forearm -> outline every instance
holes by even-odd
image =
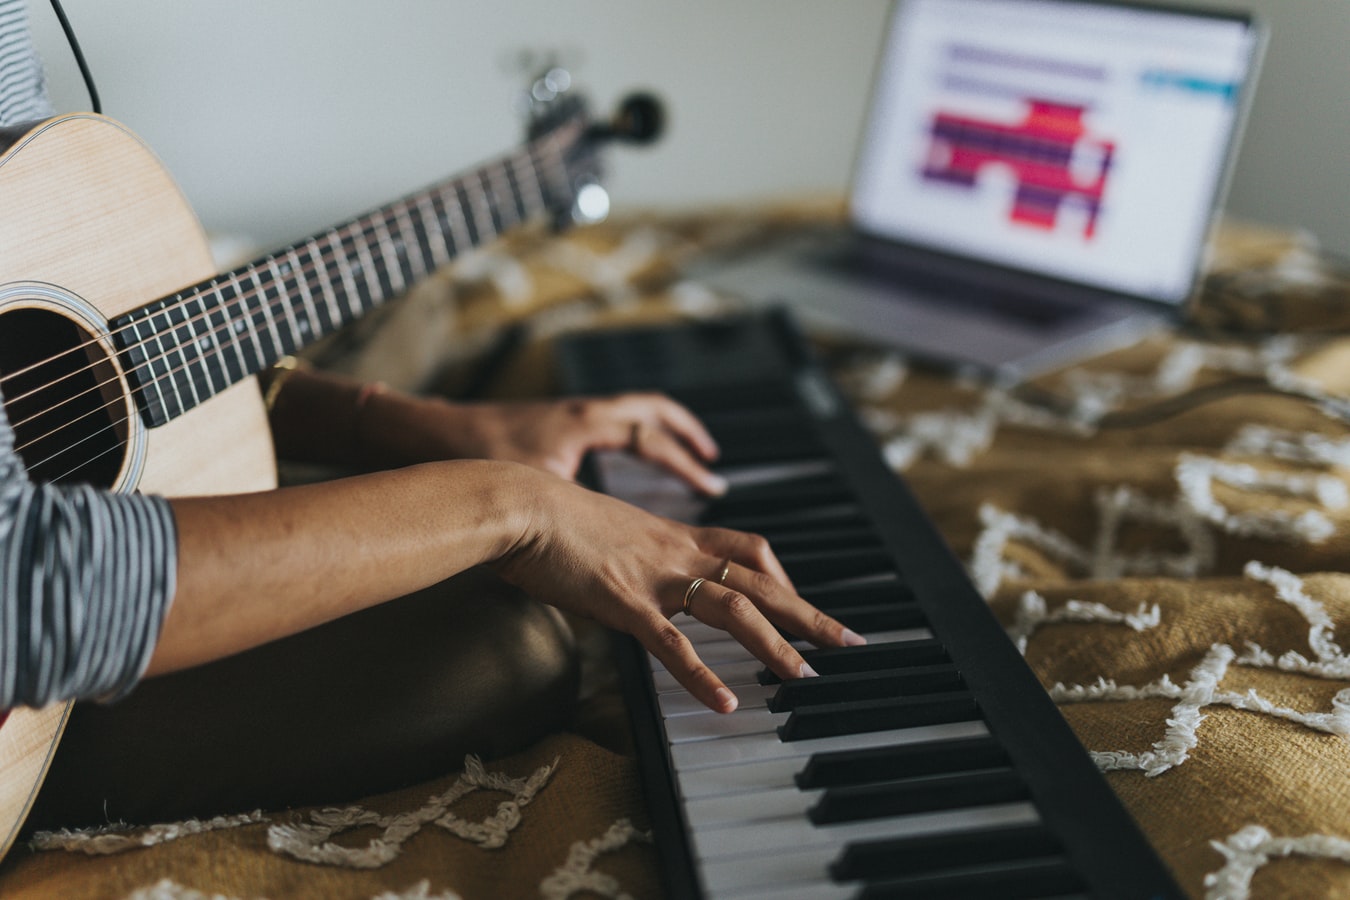
[[[518,466],[492,462],[466,461],[433,464],[251,495],[173,500],[179,538],[178,587],[148,672],[154,674],[195,665],[255,646],[432,584],[462,570],[504,556],[525,529],[532,505],[524,483],[537,476]]]

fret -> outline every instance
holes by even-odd
[[[499,233],[507,231],[520,223],[521,213],[516,203],[515,195],[503,163],[498,163],[487,167],[484,171],[492,200],[498,215]],[[503,199],[507,205],[503,208]]]
[[[432,263],[428,271],[434,271],[448,262],[453,256],[448,245],[448,239],[442,226],[440,217],[435,208],[435,195],[430,192],[419,195],[417,202],[417,213],[423,227],[418,230],[424,245],[426,256]],[[433,239],[432,232],[433,228],[435,233]]]
[[[400,293],[412,279],[403,270],[403,254],[399,252],[399,243],[394,240],[389,230],[387,221],[384,216],[376,216],[374,220],[375,238],[381,252],[381,259],[385,264],[382,268],[388,281],[385,296]],[[396,274],[399,282],[393,281]],[[394,265],[390,265],[391,260]]]
[[[481,224],[472,207],[472,201],[466,185],[461,181],[457,181],[453,186],[458,203],[458,208],[461,220],[465,225],[469,238],[461,251],[467,250],[478,246],[480,240]]]
[[[298,248],[292,247],[286,251],[287,259],[286,264],[295,275],[294,285],[304,307],[305,317],[308,323],[302,346],[318,335],[327,334],[333,323],[324,317],[322,307],[315,302],[310,285],[310,275],[300,258]]]
[[[423,231],[412,217],[410,204],[404,203],[398,205],[393,209],[394,223],[398,232],[397,240],[403,245],[403,254],[409,267],[408,282],[412,282],[432,271],[427,259],[427,253],[424,244],[425,236]],[[411,255],[414,251],[418,255],[415,266]]]
[[[157,402],[156,407],[162,410],[167,407],[167,399],[163,390],[162,381],[154,376],[154,367],[147,350],[148,340],[141,332],[141,327],[145,320],[137,320],[130,327],[133,339],[132,348],[143,362],[128,368],[129,373],[136,373],[143,365],[149,374],[137,380],[142,386],[137,397],[138,402],[144,406],[148,406],[150,399],[147,394],[149,387],[153,387]],[[157,422],[152,415],[151,424],[162,424],[169,419],[163,415]],[[118,334],[123,334],[126,330],[119,330]]]
[[[270,338],[270,346],[264,350],[264,365],[269,365],[286,353],[281,349],[283,342],[273,311],[271,301],[267,295],[267,289],[260,277],[260,271],[256,266],[249,270],[250,279],[253,283],[259,303],[253,316],[255,323],[259,322],[257,316],[261,316],[261,324]]]
[[[344,259],[350,259],[350,255],[346,251],[346,236],[351,238],[357,260],[349,266],[353,276],[362,279],[358,282],[358,298],[361,302],[361,307],[357,315],[363,314],[367,309],[372,307],[384,291],[380,279],[380,274],[369,251],[369,246],[364,241],[358,240],[356,235],[349,232],[343,239]],[[364,281],[364,290],[361,289]]]
[[[287,269],[278,263],[274,255],[267,257],[267,267],[277,288],[277,295],[287,331],[277,349],[282,356],[307,342],[308,335],[312,332],[311,322],[302,314],[304,310],[297,310],[296,305],[286,300],[293,296],[286,283]]]
[[[553,151],[553,145],[549,142],[541,146],[543,167],[541,183],[548,191],[550,208],[566,212],[572,200],[572,188],[560,154]]]
[[[483,170],[479,170],[466,184],[475,218],[480,223],[478,244],[485,243],[501,232],[499,214],[491,194],[491,188],[484,176]],[[486,230],[481,224],[486,221]]]
[[[176,404],[173,415],[187,408],[182,397],[181,379],[177,376],[180,371],[171,358],[175,348],[165,344],[165,336],[174,336],[174,328],[173,314],[178,311],[178,306],[171,303],[161,309],[157,341],[159,345],[159,358],[163,363],[163,373],[169,381],[169,386],[173,390],[174,400]]]
[[[521,223],[530,218],[530,211],[526,204],[519,184],[516,179],[510,159],[506,159],[499,165],[500,178],[510,199],[511,210],[516,222]]]
[[[532,209],[536,212],[543,212],[550,206],[545,199],[542,192],[537,172],[534,165],[530,150],[523,153],[514,154],[509,158],[513,169],[520,169],[523,163],[524,176],[517,170],[515,174],[515,180],[517,184],[526,186],[532,197]]]
[[[343,288],[342,295],[346,302],[346,310],[338,320],[344,323],[353,320],[361,314],[359,290],[352,272],[351,262],[346,255],[339,232],[335,229],[327,233],[333,258],[328,264],[330,271],[335,270],[339,275]]]
[[[252,314],[248,312],[248,297],[241,286],[237,271],[230,273],[231,287],[234,293],[234,298],[238,300],[238,309],[235,316],[235,328],[237,334],[240,321],[244,324],[249,338],[248,346],[252,349],[252,358],[249,362],[249,371],[259,371],[264,365],[265,355],[263,351],[260,337]]]
[[[200,291],[195,291],[185,300],[184,305],[191,331],[195,332],[192,345],[195,357],[192,364],[196,365],[204,379],[203,392],[206,396],[213,396],[228,385],[218,360],[219,352],[218,340],[212,326],[211,317]],[[219,376],[221,384],[217,386],[213,373]],[[197,312],[193,313],[190,306],[195,302]]]
[[[215,297],[209,319],[213,332],[223,337],[219,340],[224,348],[223,339],[228,337],[233,354],[224,356],[226,370],[225,375],[226,385],[235,383],[254,371],[246,359],[240,337],[246,330],[242,317],[230,318],[229,305],[225,299],[219,279],[213,279],[204,287]]]
[[[310,276],[315,279],[323,295],[328,314],[325,332],[329,331],[339,326],[343,321],[343,317],[329,277],[329,269],[324,263],[322,254],[319,249],[318,237],[308,239],[305,245],[309,263],[313,268],[313,272],[306,279],[307,284]]]
[[[451,231],[454,241],[451,249],[454,256],[472,249],[475,243],[465,216],[463,202],[460,198],[457,186],[453,184],[446,187],[451,194],[440,194],[434,199],[441,203],[444,219]]]

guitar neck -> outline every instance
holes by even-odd
[[[150,428],[162,425],[254,373],[375,308],[452,259],[527,220],[570,207],[575,194],[566,156],[571,146],[583,138],[581,122],[570,122],[532,141],[518,151],[313,236],[308,239],[132,311],[109,324],[142,417]]]

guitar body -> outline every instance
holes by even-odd
[[[37,341],[41,345],[96,342],[81,369],[92,363],[108,383],[101,388],[121,445],[95,480],[112,489],[181,496],[262,490],[276,486],[274,456],[265,412],[252,377],[242,381],[158,428],[145,428],[129,398],[129,389],[106,335],[106,321],[214,274],[215,268],[202,229],[181,193],[150,149],[119,124],[101,117],[83,114],[48,120],[21,137],[0,158],[0,289],[0,372],[9,373],[26,362],[5,357]],[[62,703],[41,710],[15,709],[0,721],[0,857],[7,850],[32,803],[65,724],[70,705]],[[15,424],[17,445],[25,443],[20,424]],[[11,423],[18,422],[17,405],[9,407]]]

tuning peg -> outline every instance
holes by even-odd
[[[630,95],[623,100],[609,122],[592,126],[590,133],[593,138],[605,140],[610,139],[639,144],[651,143],[659,137],[665,126],[665,114],[662,102],[653,94],[641,92]]]

